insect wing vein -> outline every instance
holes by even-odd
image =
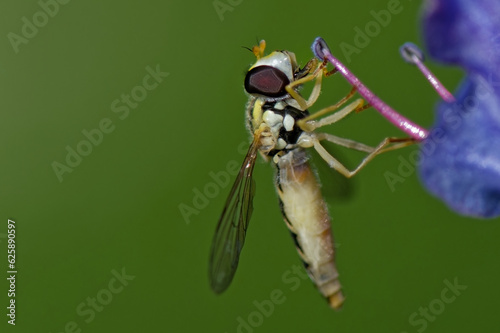
[[[216,229],[212,244],[210,259],[209,270],[210,285],[213,291],[218,294],[223,292],[230,284],[234,276],[238,264],[240,253],[244,244],[246,232],[253,208],[253,199],[255,192],[255,184],[252,178],[252,175],[257,155],[257,140],[254,140],[249,149],[228,197],[224,208]]]

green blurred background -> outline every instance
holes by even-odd
[[[389,332],[447,332],[492,331],[497,328],[500,271],[498,261],[500,221],[483,221],[458,216],[422,188],[413,169],[391,189],[383,174],[397,171],[416,147],[380,156],[352,180],[344,180],[313,155],[333,219],[333,229],[338,248],[337,263],[347,300],[341,312],[332,311],[311,284],[292,269],[301,264],[280,214],[274,189],[272,167],[259,158],[254,177],[257,183],[254,213],[238,271],[230,288],[220,297],[210,291],[207,279],[208,256],[212,235],[231,185],[215,185],[210,173],[224,173],[229,162],[240,164],[244,155],[237,146],[249,140],[244,124],[245,96],[242,85],[244,74],[255,57],[241,46],[251,47],[259,39],[265,38],[269,49],[293,50],[302,65],[312,57],[310,46],[316,35],[325,38],[334,53],[373,90],[396,109],[426,127],[431,125],[437,96],[417,71],[399,58],[398,47],[405,41],[421,42],[418,25],[419,2],[402,0],[397,8],[401,10],[358,52],[346,57],[339,44],[355,45],[355,30],[374,20],[371,11],[385,10],[393,0],[334,1],[219,1],[219,14],[211,1],[73,1],[48,8],[54,17],[39,15],[42,7],[37,1],[4,0],[0,6],[0,30],[3,37],[0,49],[0,197],[1,276],[6,276],[7,218],[17,221],[17,259],[16,328],[6,323],[7,285],[4,277],[1,283],[2,331],[33,332]],[[328,128],[333,133],[373,145],[385,137],[403,135],[371,109]],[[350,89],[339,75],[326,80],[321,98],[312,111],[333,103]],[[453,89],[460,82],[461,71],[428,62],[446,85]],[[79,149],[88,154],[58,178],[53,168],[54,162],[66,164],[68,149]],[[330,146],[347,166],[354,167],[363,156]],[[453,298],[444,281],[468,286],[448,304],[440,300]],[[32,37],[22,40],[24,17],[31,23],[34,15],[40,27],[35,30],[24,29]],[[146,82],[150,91],[140,88],[149,68],[167,74]],[[194,207],[195,192],[213,189],[212,197]],[[127,108],[121,97],[133,93],[142,101]],[[268,305],[273,289],[282,294],[280,304]],[[94,133],[90,154],[82,131]],[[183,217],[179,207],[192,207],[191,215]],[[100,137],[94,129],[101,126],[109,131]],[[14,48],[11,33],[20,36]],[[422,311],[431,306],[427,316]]]

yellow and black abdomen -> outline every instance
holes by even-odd
[[[282,214],[295,242],[299,254],[310,277],[324,297],[326,297],[331,307],[338,310],[343,303],[344,299],[338,279],[338,274],[334,260],[334,250],[330,223],[330,219],[326,205],[322,197],[321,191],[315,175],[308,162],[307,152],[298,147],[282,156],[277,164],[278,169],[276,182],[276,186],[279,196]]]

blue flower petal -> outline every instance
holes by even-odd
[[[457,64],[466,70],[467,75],[455,96],[457,101],[453,103],[441,103],[438,108],[437,118],[429,136],[421,146],[421,161],[419,165],[419,172],[424,185],[453,209],[461,214],[480,217],[493,217],[500,216],[500,0],[432,0],[425,3],[423,20],[426,40],[430,54],[441,61],[452,64]]]
[[[462,214],[481,217],[492,217],[500,215],[500,113],[489,112],[493,104],[498,112],[500,108],[500,102],[497,95],[487,89],[486,82],[479,84],[475,81],[468,78],[462,84],[460,90],[457,94],[457,102],[450,104],[442,103],[438,109],[437,121],[421,148],[421,161],[419,165],[420,176],[426,187],[433,193],[442,199],[453,209]]]
[[[496,0],[427,0],[424,5],[423,16],[423,24],[427,47],[431,56],[443,62],[458,65],[470,71],[488,72],[494,69],[500,69],[500,1]]]

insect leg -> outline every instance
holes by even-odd
[[[356,141],[340,137],[327,133],[317,133],[313,135],[320,141],[321,141],[325,140],[336,144],[342,146],[352,149],[369,153],[374,152],[375,148]]]
[[[335,104],[328,107],[322,109],[298,121],[298,124],[302,129],[311,131],[318,127],[322,126],[324,125],[319,125],[311,129],[310,124],[305,124],[328,113],[332,112],[336,110],[346,103],[356,92],[356,88],[354,86],[350,92]],[[358,109],[365,108],[360,105]],[[348,113],[353,111],[351,109]],[[337,119],[333,122],[338,121]]]
[[[352,171],[348,169],[328,152],[321,144],[319,139],[313,136],[312,139],[314,148],[324,160],[328,163],[330,167],[336,170],[347,178],[349,178],[356,174],[376,156],[381,153],[388,151],[397,149],[408,146],[416,142],[416,140],[411,138],[386,138],[366,156],[358,166]],[[363,151],[365,145],[356,142],[358,148]],[[349,143],[351,140],[344,139],[345,143]],[[367,146],[365,147],[372,148]]]
[[[342,119],[347,116],[350,112],[356,111],[363,107],[364,101],[361,99],[357,99],[342,109],[338,111],[331,115],[316,121],[312,120],[304,122],[300,121],[299,120],[298,125],[305,131],[311,132],[320,127],[332,124]],[[337,105],[341,102],[346,103],[342,100],[336,104],[326,108],[317,112],[324,114],[335,110]],[[352,90],[351,93],[355,93]]]
[[[311,68],[317,67],[314,72],[290,83],[285,88],[292,98],[296,100],[302,110],[305,110],[314,105],[318,98],[320,94],[321,90],[322,79],[323,75],[328,76],[334,73],[336,70],[328,72],[325,67],[326,63],[324,62],[317,65],[317,60],[313,58]],[[316,80],[315,84],[307,102],[295,89],[296,87],[310,81],[315,80]]]

